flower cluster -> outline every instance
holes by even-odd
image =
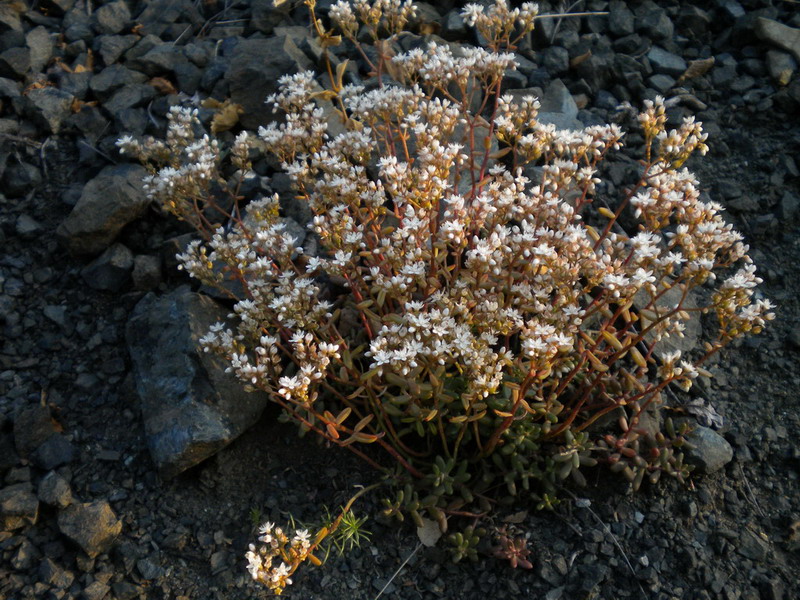
[[[291,576],[300,564],[311,556],[312,546],[308,530],[298,529],[291,538],[279,527],[269,521],[259,527],[258,546],[250,544],[249,549],[245,556],[248,562],[247,569],[251,575],[252,579],[265,585],[277,595],[281,594],[287,586],[292,584]]]
[[[167,143],[120,140],[121,148],[157,165],[147,191],[167,209],[200,225],[208,241],[191,245],[180,257],[184,268],[199,280],[226,290],[235,300],[236,329],[215,326],[201,343],[230,360],[230,370],[249,386],[265,391],[301,426],[381,467],[360,445],[375,444],[395,460],[425,493],[407,492],[401,502],[416,520],[424,510],[446,528],[446,513],[505,487],[512,496],[535,480],[543,487],[540,505],[550,506],[556,481],[571,475],[581,482],[579,467],[605,461],[639,485],[646,475],[655,481],[662,471],[685,475],[676,435],[645,434],[637,423],[670,383],[688,389],[697,377],[709,375],[701,365],[738,335],[758,332],[772,316],[770,302],[757,297],[755,272],[740,234],[724,221],[720,205],[701,199],[696,178],[682,166],[691,155],[706,153],[706,136],[693,118],[667,132],[663,99],[648,102],[639,118],[646,148],[638,182],[618,198],[595,205],[600,164],[623,143],[623,132],[615,124],[568,131],[538,121],[538,100],[500,92],[504,72],[514,67],[513,42],[532,28],[536,10],[531,4],[512,10],[501,0],[490,7],[467,5],[462,15],[490,41],[488,49],[453,49],[435,44],[405,52],[363,54],[368,69],[377,74],[378,87],[336,86],[327,96],[338,101],[342,122],[334,129],[318,105],[321,90],[310,72],[284,77],[269,103],[286,114],[286,121],[237,138],[231,157],[238,176],[218,185],[232,194],[227,204],[212,195],[206,181],[218,181],[219,147],[202,135],[196,113],[174,110]],[[322,250],[308,253],[286,229],[277,198],[257,199],[239,209],[237,187],[249,168],[248,155],[262,149],[276,155],[315,217],[309,225]],[[359,0],[334,4],[330,18],[358,49],[358,25],[395,35],[413,12],[410,3]],[[687,320],[707,311],[717,314],[719,333],[694,354],[655,354],[658,342],[668,336],[682,336]],[[281,587],[290,573],[269,568],[263,551],[251,550],[251,573]],[[621,413],[619,437],[594,432],[602,416]],[[227,222],[213,225],[202,211],[211,205]],[[622,229],[623,213],[638,223],[633,229]],[[695,292],[700,285],[717,287],[711,295]],[[394,81],[384,83],[380,75],[391,70]]]

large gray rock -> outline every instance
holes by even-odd
[[[90,558],[109,550],[121,532],[122,524],[106,501],[99,500],[91,503],[72,504],[58,513],[58,527],[63,534],[81,547]]]
[[[146,295],[135,308],[127,326],[126,336],[141,405],[148,447],[162,477],[170,478],[208,458],[234,440],[259,418],[268,400],[266,394],[245,392],[239,381],[224,371],[228,364],[219,357],[199,349],[198,340],[206,334],[213,323],[225,320],[228,311],[208,297],[190,292],[187,286],[160,297],[152,293]]]
[[[147,173],[143,167],[136,165],[120,165],[104,168],[97,177],[87,183],[79,200],[68,217],[57,229],[57,234],[65,246],[74,254],[93,254],[101,252],[110,245],[123,227],[141,216],[149,202],[143,190],[142,180]]]

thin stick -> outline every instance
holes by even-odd
[[[410,560],[419,550],[422,546],[422,542],[419,542],[416,547],[409,555],[392,575],[383,587],[378,593],[373,600],[378,600],[384,592],[401,571]]]
[[[81,140],[78,143],[92,150],[109,161],[114,164],[118,164],[116,160],[104,152],[93,146]]]
[[[590,16],[604,16],[610,13],[607,11],[587,11],[589,12],[569,13],[557,13],[538,15],[533,20],[552,18],[577,17]],[[784,0],[789,1],[791,0]]]
[[[26,144],[31,146],[35,148],[41,148],[42,144],[32,139],[26,137],[5,133],[0,132],[0,139],[6,139],[13,142],[17,142]]]

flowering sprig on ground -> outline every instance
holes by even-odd
[[[601,161],[623,144],[623,132],[614,124],[567,131],[539,121],[537,99],[501,93],[504,74],[515,67],[512,45],[534,25],[534,6],[512,10],[501,0],[490,8],[469,4],[463,14],[489,41],[487,50],[432,44],[402,52],[391,44],[413,12],[409,3],[362,0],[334,5],[330,17],[344,38],[362,52],[373,86],[343,85],[340,69],[325,97],[340,108],[343,132],[331,135],[312,72],[283,76],[279,91],[267,101],[287,114],[286,121],[237,138],[230,158],[237,174],[228,181],[219,175],[221,155],[192,112],[173,111],[167,143],[121,140],[120,147],[154,164],[147,192],[167,209],[198,226],[208,242],[192,244],[180,257],[186,271],[200,280],[231,292],[233,280],[244,290],[234,307],[237,327],[214,326],[201,344],[229,359],[231,371],[249,386],[265,391],[302,427],[386,470],[378,454],[365,452],[366,443],[383,450],[415,484],[387,502],[386,514],[433,517],[445,531],[448,515],[481,515],[491,509],[502,489],[510,496],[532,487],[541,507],[551,506],[559,480],[571,477],[582,483],[581,468],[605,462],[638,485],[665,472],[681,477],[688,473],[680,452],[681,434],[669,425],[665,434],[644,423],[671,383],[688,390],[697,377],[709,375],[702,364],[739,335],[758,332],[772,316],[770,302],[757,297],[758,278],[740,234],[724,221],[719,204],[701,199],[696,178],[683,166],[691,155],[706,153],[706,135],[692,118],[667,132],[663,99],[647,102],[639,120],[646,144],[638,182],[605,206],[594,208]],[[255,199],[240,208],[239,185],[251,167],[247,157],[263,149],[276,155],[314,216],[310,226],[323,250],[309,255],[283,228],[277,198]],[[661,339],[683,336],[686,321],[708,311],[717,315],[718,333],[691,355],[657,352]],[[362,24],[376,38],[377,55],[365,51],[356,33]],[[329,47],[338,42],[312,13],[312,22]],[[619,221],[624,212],[638,223],[626,232]],[[696,293],[699,286],[717,287],[710,295]]]
[[[328,513],[326,521],[319,527],[313,537],[307,528],[295,527],[293,518],[291,522],[294,533],[289,535],[280,527],[271,522],[265,522],[257,527],[257,544],[251,543],[245,555],[248,564],[247,569],[253,580],[264,585],[278,596],[292,583],[291,577],[306,560],[316,566],[321,565],[335,546],[340,555],[353,549],[369,538],[371,534],[363,528],[367,517],[357,518],[351,510],[356,500],[376,486],[374,485],[360,490],[343,506],[334,518]],[[316,557],[315,552],[323,554],[323,558]]]

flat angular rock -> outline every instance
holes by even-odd
[[[12,47],[0,53],[0,76],[14,78],[23,78],[30,68],[30,50],[26,47]]]
[[[122,65],[116,64],[107,67],[98,73],[92,76],[89,85],[91,91],[99,100],[104,101],[111,97],[115,91],[121,88],[137,84],[144,83],[147,79],[146,75],[130,69]]]
[[[653,46],[648,53],[647,57],[651,64],[655,72],[677,77],[683,74],[687,68],[687,64],[684,59],[676,54],[669,52],[658,46]]]
[[[229,311],[209,298],[189,291],[188,287],[183,287],[159,298],[153,292],[145,296],[136,307],[127,325],[126,336],[143,417],[147,441],[151,455],[163,477],[170,478],[211,456],[236,438],[257,420],[267,402],[266,394],[245,392],[239,381],[224,372],[228,364],[217,356],[199,351],[198,342],[215,322],[224,321]]]
[[[122,524],[106,501],[99,500],[91,503],[73,504],[59,512],[58,519],[58,527],[63,534],[81,547],[89,557],[94,557],[110,549],[122,530]]]
[[[145,210],[149,202],[145,194],[142,181],[147,172],[143,167],[136,165],[119,165],[104,168],[97,177],[86,184],[80,199],[68,217],[57,229],[57,234],[66,247],[74,254],[92,254],[100,252],[109,246],[122,228],[139,217]]]
[[[686,452],[686,462],[695,465],[697,473],[710,474],[721,469],[733,459],[733,450],[729,443],[720,435],[711,429],[706,427],[698,426],[687,435],[687,441],[694,447]]]
[[[30,483],[20,483],[5,487],[0,492],[0,523],[3,531],[11,531],[27,525],[36,523],[38,516],[39,501],[33,492]]]

